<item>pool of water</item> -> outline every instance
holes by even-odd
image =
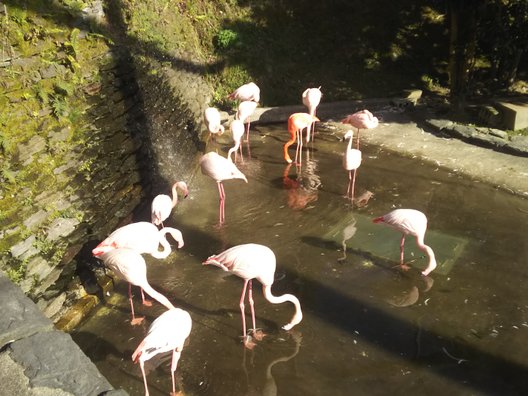
[[[374,146],[362,145],[363,162],[356,176],[356,197],[368,191],[374,195],[360,208],[344,197],[349,179],[340,162],[346,143],[339,140],[343,133],[319,126],[315,143],[304,148],[302,166],[287,166],[282,157],[282,146],[288,137],[283,125],[254,128],[251,134],[250,156],[244,145],[244,162],[238,164],[250,182],[226,181],[225,224],[218,225],[218,193],[215,181],[199,173],[193,181],[189,198],[179,203],[167,225],[181,229],[186,245],[162,261],[146,256],[150,284],[192,315],[193,327],[176,372],[178,388],[188,395],[251,395],[450,394],[526,394],[528,365],[528,294],[525,289],[528,278],[528,201],[416,159],[403,157]],[[136,310],[147,318],[143,326],[131,327],[126,283],[117,281],[113,294],[71,335],[113,385],[135,395],[144,393],[140,369],[129,357],[144,336],[149,324],[165,310],[157,303],[150,307],[140,306],[139,291],[135,291]],[[288,333],[280,328],[294,315],[291,303],[273,305],[264,300],[258,281],[253,282],[257,324],[267,335],[250,351],[241,344],[241,317],[238,304],[244,281],[218,268],[200,265],[208,256],[242,243],[259,243],[270,247],[278,257],[274,294],[292,293],[299,298],[305,319]],[[405,273],[398,268],[400,234],[370,220],[398,207],[419,209],[428,215],[429,227],[425,240],[434,250],[440,266],[426,278],[419,273],[427,261],[410,236],[406,242],[406,258],[413,268]],[[150,395],[165,395],[171,390],[170,352],[146,363]],[[231,144],[227,138],[208,147],[225,155]]]

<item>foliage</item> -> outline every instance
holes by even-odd
[[[221,29],[216,36],[216,45],[219,50],[226,50],[236,45],[239,40],[239,36],[237,32],[229,29]]]

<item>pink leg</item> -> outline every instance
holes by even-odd
[[[400,244],[400,265],[403,265],[404,263],[404,250],[405,234],[402,234],[402,236]]]
[[[256,323],[254,305],[254,301],[252,295],[252,280],[249,280],[249,288],[248,292],[249,302],[250,305],[252,318],[253,330],[254,332],[256,329]]]
[[[243,333],[243,337],[245,338],[247,334],[246,335],[246,330],[245,311],[245,306],[244,301],[247,287],[248,283],[251,280],[245,280],[239,304],[241,312],[242,317]]]
[[[140,361],[140,366],[142,373],[144,382],[145,390],[145,396],[149,396],[149,394],[146,377],[144,366],[144,363],[141,359]]]
[[[141,323],[144,319],[143,317],[136,318],[134,309],[132,293],[132,286],[129,282],[129,287],[128,292],[129,296],[129,300],[131,308],[132,317],[131,324],[133,325],[137,325]]]
[[[142,300],[143,305],[148,306],[152,306],[152,302],[148,300],[146,300],[143,289],[141,288],[140,287]]]
[[[351,191],[351,200],[353,203],[354,199],[355,187],[355,182],[357,169],[356,168],[353,172],[352,182]]]
[[[360,144],[359,146],[360,141],[359,138],[360,138],[359,133],[360,135],[360,129],[358,128],[357,136],[356,141],[356,147],[359,151]]]
[[[172,391],[174,395],[175,393],[175,373],[179,359],[181,355],[181,351],[179,351],[176,349],[173,350],[171,367],[172,387]]]
[[[220,198],[219,215],[219,223],[221,224],[224,222],[225,218],[225,193],[224,189],[223,184],[222,182],[218,182],[218,189]]]

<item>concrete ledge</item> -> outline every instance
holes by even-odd
[[[55,330],[51,321],[45,317],[32,301],[0,271],[0,298],[3,302],[0,306],[0,383],[2,387],[0,394],[11,395],[77,395],[81,396],[112,395],[127,395],[123,390],[116,391],[67,333]]]
[[[512,131],[528,128],[528,100],[524,98],[519,98],[517,99],[514,98],[510,99],[502,100],[495,102],[502,116],[502,121],[503,127],[509,130],[514,130]]]

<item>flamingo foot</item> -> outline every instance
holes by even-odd
[[[150,300],[144,300],[143,303],[144,306],[151,307],[152,305],[152,301]]]
[[[136,317],[131,320],[131,325],[134,326],[142,324],[145,318],[143,317]]]
[[[184,396],[184,395],[183,391],[179,391],[175,392],[170,392],[170,396]]]
[[[410,270],[412,268],[408,265],[403,263],[404,264],[400,264],[399,266],[402,271],[406,271],[405,272]]]
[[[243,341],[244,347],[252,351],[257,344],[253,341],[253,337],[249,335],[247,335],[242,337],[243,339]]]
[[[267,334],[262,331],[261,329],[255,329],[251,331],[252,337],[257,341],[261,341]]]

